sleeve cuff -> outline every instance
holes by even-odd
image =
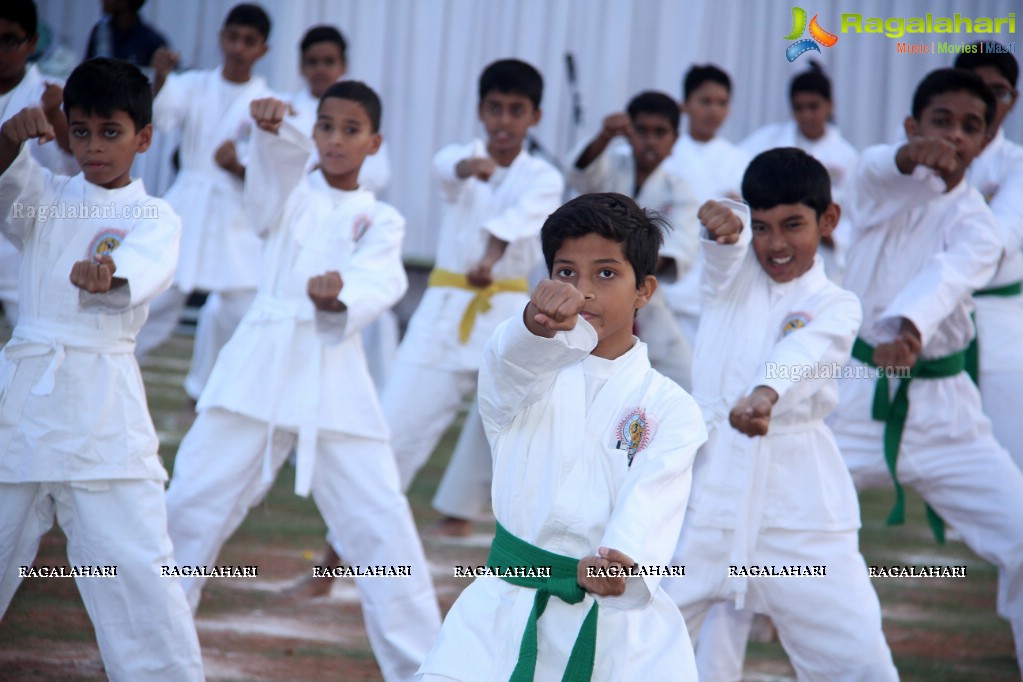
[[[348,319],[348,311],[336,312],[329,312],[316,310],[315,315],[315,325],[317,334],[323,342],[329,345],[335,345],[339,344],[344,340]]]

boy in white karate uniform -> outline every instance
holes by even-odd
[[[538,284],[526,308],[500,326],[489,343],[480,377],[479,402],[494,460],[493,502],[498,527],[487,565],[523,571],[551,566],[550,577],[480,577],[464,590],[448,613],[437,643],[421,669],[422,680],[496,681],[510,679],[637,680],[696,680],[693,654],[682,618],[660,585],[658,570],[666,566],[682,522],[695,451],[707,438],[698,407],[681,388],[649,367],[645,344],[631,335],[634,316],[647,302],[658,284],[653,275],[661,239],[660,226],[628,197],[611,193],[582,195],[557,210],[546,220],[541,237],[550,279]]]
[[[218,38],[225,63],[214,69],[171,74],[177,56],[162,47],[154,58],[155,76],[154,126],[161,132],[181,130],[180,171],[164,197],[182,217],[183,230],[180,259],[173,287],[156,301],[150,320],[140,336],[137,354],[140,358],[165,341],[172,333],[192,290],[211,292],[198,318],[192,361],[185,382],[185,391],[193,401],[198,400],[221,347],[227,342],[254,297],[258,281],[262,243],[243,210],[244,161],[251,131],[249,104],[254,100],[272,94],[263,78],[252,73],[253,65],[268,51],[269,16],[257,5],[240,4],[229,10]]]
[[[169,528],[178,565],[212,565],[222,545],[261,496],[292,448],[296,447],[296,494],[313,496],[331,534],[344,544],[351,563],[370,566],[411,566],[411,575],[394,579],[356,578],[370,642],[386,680],[410,680],[432,643],[440,620],[429,571],[388,442],[388,431],[361,349],[359,331],[402,296],[408,286],[400,254],[405,222],[396,211],[357,186],[362,159],[379,148],[380,101],[371,89],[355,80],[330,85],[322,100],[313,137],[320,154],[320,170],[305,174],[312,145],[307,135],[282,120],[289,105],[274,99],[257,100],[251,107],[258,127],[246,180],[246,202],[253,215],[265,217],[267,240],[259,293],[217,362],[198,406],[198,417],[179,447],[168,495]],[[182,581],[192,609],[198,606],[203,579],[194,576]]]
[[[817,250],[820,238],[833,232],[841,209],[831,201],[829,174],[818,161],[796,148],[768,150],[752,161],[743,179],[743,195],[753,212],[735,202],[707,202],[699,212],[704,227],[703,310],[694,361],[694,394],[708,424],[709,439],[696,458],[692,496],[673,561],[687,566],[685,578],[670,578],[666,586],[694,634],[712,604],[725,600],[771,617],[800,680],[877,682],[898,679],[881,627],[880,607],[858,547],[859,510],[855,488],[824,418],[838,402],[834,371],[846,362],[862,315],[856,297],[827,280]],[[752,568],[797,566],[797,577],[749,577]],[[700,669],[701,680],[718,678]]]
[[[142,380],[133,354],[134,338],[147,313],[147,303],[171,283],[182,225],[165,201],[147,196],[141,180],[131,181],[130,170],[135,155],[150,147],[152,96],[147,78],[135,67],[119,60],[95,59],[80,65],[70,76],[63,94],[70,132],[70,147],[82,173],[73,177],[54,175],[37,165],[25,143],[32,139],[51,141],[55,133],[40,109],[26,108],[0,126],[0,205],[6,206],[2,232],[24,253],[20,281],[21,315],[0,360],[3,399],[0,408],[0,616],[6,610],[20,582],[19,567],[33,564],[41,539],[56,518],[68,538],[68,559],[72,567],[115,566],[116,577],[81,577],[76,581],[95,630],[107,675],[114,681],[159,680],[202,681],[203,667],[194,625],[178,580],[160,576],[160,567],[174,561],[166,524],[163,483],[167,477],[158,454],[159,443],[149,415]],[[83,209],[102,219],[73,217]]]
[[[685,116],[686,130],[675,143],[671,154],[664,162],[663,169],[684,179],[696,197],[698,206],[708,200],[726,196],[738,197],[743,173],[750,159],[748,154],[732,143],[717,134],[728,115],[731,91],[731,80],[727,73],[712,64],[692,66],[683,77],[683,99],[681,110]],[[696,258],[693,266],[676,282],[668,283],[662,288],[680,326],[692,345],[695,341],[700,314],[700,297],[699,288],[701,260]]]
[[[443,197],[442,220],[435,265],[426,292],[411,319],[381,399],[390,426],[403,489],[407,489],[455,417],[464,399],[475,389],[484,345],[499,322],[519,313],[528,300],[527,276],[539,260],[538,234],[545,218],[559,206],[564,186],[562,176],[553,166],[522,148],[529,129],[540,121],[543,79],[533,66],[519,60],[507,59],[489,64],[480,75],[478,113],[488,140],[449,145],[438,152],[433,161]],[[467,525],[465,518],[449,520],[455,526]]]
[[[967,181],[983,195],[997,220],[1005,252],[994,277],[982,289],[973,293],[977,336],[970,349],[975,349],[975,367],[968,366],[978,380],[984,413],[990,418],[995,437],[1009,452],[1019,467],[1023,470],[1023,430],[1019,418],[1023,405],[1023,343],[1023,244],[1023,146],[1006,138],[1001,125],[1018,100],[1017,84],[1019,69],[1015,57],[1009,52],[977,52],[960,54],[954,66],[974,71],[992,90],[996,99],[996,114],[989,129],[989,142],[967,171]]]
[[[858,487],[896,484],[897,504],[888,521],[898,524],[903,518],[902,485],[911,485],[929,505],[929,518],[937,537],[942,538],[941,518],[949,522],[973,551],[999,567],[998,612],[1012,624],[1018,658],[1023,661],[1023,480],[1023,474],[993,436],[990,422],[982,411],[979,391],[965,371],[965,351],[974,335],[971,294],[991,281],[1004,251],[996,222],[980,193],[964,180],[969,164],[983,149],[987,128],[995,114],[995,96],[977,75],[964,70],[940,69],[923,78],[913,97],[912,114],[903,124],[909,141],[899,146],[880,145],[864,151],[847,193],[854,229],[845,283],[863,302],[864,320],[849,369],[860,376],[871,366],[912,371],[913,380],[886,381],[843,378],[839,381],[840,403],[830,423]]]
[[[844,204],[843,188],[858,159],[858,152],[842,135],[838,127],[831,122],[833,115],[832,84],[818,62],[812,61],[808,70],[795,76],[790,83],[789,96],[793,119],[788,122],[769,124],[755,131],[741,143],[741,147],[752,156],[774,147],[797,147],[815,157],[825,166],[831,178],[833,197],[836,203]],[[825,240],[820,251],[829,278],[841,285],[844,268],[844,254],[851,228],[843,223],[836,229],[835,234]]]
[[[579,193],[611,191],[632,196],[641,207],[657,210],[667,219],[673,229],[666,234],[656,274],[660,284],[676,281],[687,273],[695,259],[698,247],[696,213],[697,203],[685,180],[664,170],[664,163],[677,139],[680,114],[677,103],[665,93],[649,91],[635,96],[629,103],[625,112],[614,113],[605,118],[600,132],[591,140],[583,143],[569,155],[567,181]],[[637,315],[637,334],[647,345],[652,366],[687,390],[690,386],[691,345],[678,326],[661,291],[656,291],[649,304]],[[616,137],[624,137],[630,144],[612,148],[611,144]]]
[[[74,174],[78,170],[72,157],[67,153],[67,122],[61,109],[61,85],[53,79],[44,79],[36,64],[28,64],[28,59],[35,51],[38,38],[36,6],[32,0],[12,0],[0,6],[0,39],[10,44],[0,50],[0,125],[26,107],[41,107],[56,136],[56,143],[40,145],[37,139],[29,141],[28,145],[33,156],[40,164],[57,174]],[[18,249],[9,241],[0,236],[0,302],[8,322],[12,326],[18,321],[18,276],[21,259]]]

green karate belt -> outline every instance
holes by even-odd
[[[1023,295],[1023,282],[1015,282],[999,287],[979,290],[972,294],[976,297],[994,296],[1003,297],[1010,297]],[[975,385],[979,385],[979,356],[977,335],[976,334],[966,350],[966,370],[973,381]],[[973,319],[975,325],[975,315],[970,315]]]
[[[570,604],[580,603],[587,593],[577,582],[578,560],[541,549],[510,534],[499,522],[486,564],[491,568],[526,567],[550,567],[550,578],[527,578],[502,575],[503,580],[515,585],[535,589],[534,603],[521,641],[518,661],[509,682],[533,682],[537,660],[537,620],[543,613],[552,595]],[[595,658],[598,604],[594,602],[578,633],[562,678],[562,682],[588,682],[591,678]]]
[[[887,520],[888,525],[903,524],[905,519],[905,493],[897,477],[897,459],[909,407],[908,391],[912,379],[932,379],[952,377],[966,369],[966,349],[944,357],[931,359],[920,359],[910,370],[910,376],[901,380],[893,398],[889,398],[889,377],[882,371],[878,376],[872,408],[872,419],[885,422],[884,437],[884,450],[886,462],[895,487],[896,500]],[[878,367],[873,361],[874,347],[857,336],[852,349],[852,357],[872,367]],[[926,505],[927,519],[936,540],[940,545],[945,541],[944,521],[931,507]]]

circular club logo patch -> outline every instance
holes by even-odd
[[[641,408],[630,411],[620,423],[616,431],[617,448],[626,451],[628,456],[628,462],[630,467],[636,453],[643,449],[649,443],[649,430],[646,416]]]
[[[103,228],[94,237],[89,246],[87,256],[93,259],[97,259],[102,256],[110,254],[118,248],[126,233],[125,231],[112,228]]]
[[[781,332],[783,337],[794,331],[802,328],[808,325],[812,318],[808,313],[802,312],[796,312],[788,315],[785,319],[783,323]]]

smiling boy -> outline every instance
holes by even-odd
[[[990,421],[982,412],[980,394],[965,371],[965,352],[974,335],[971,294],[986,285],[995,273],[1003,252],[996,221],[979,192],[963,179],[972,161],[982,150],[997,107],[993,93],[978,76],[965,70],[941,69],[928,74],[917,87],[904,127],[908,140],[897,147],[882,145],[865,150],[849,189],[853,231],[845,283],[863,302],[864,322],[853,351],[850,377],[839,381],[840,404],[830,423],[858,487],[895,484],[897,496],[889,521],[897,524],[904,518],[902,485],[912,486],[929,505],[929,519],[937,538],[943,538],[941,518],[954,527],[973,551],[999,567],[998,612],[1012,624],[1018,660],[1023,659],[1023,477],[1006,450],[993,438]],[[913,380],[901,379],[896,387],[860,378],[868,368],[912,368]]]
[[[494,512],[499,525],[488,562],[491,566],[552,567],[550,580],[479,578],[464,590],[446,617],[439,640],[421,670],[423,680],[591,679],[695,680],[695,663],[683,621],[655,575],[611,575],[621,568],[665,566],[682,522],[695,450],[706,438],[699,410],[684,390],[649,367],[645,345],[632,335],[632,320],[656,288],[653,272],[661,239],[660,226],[626,196],[610,194],[586,194],[563,205],[545,222],[540,240],[551,279],[540,282],[523,311],[502,324],[489,342],[480,378],[479,407],[494,454]]]
[[[828,173],[818,161],[796,148],[778,148],[755,157],[744,175],[742,190],[750,209],[733,202],[707,202],[699,211],[703,227],[703,315],[694,356],[693,391],[707,422],[709,440],[696,457],[693,491],[673,562],[687,565],[685,578],[670,578],[666,588],[680,608],[691,633],[696,633],[712,604],[726,601],[771,617],[799,678],[811,680],[896,680],[897,675],[881,629],[880,608],[858,548],[859,509],[852,480],[823,418],[835,407],[837,392],[831,368],[846,362],[862,315],[856,297],[828,281],[816,252],[820,238],[832,232],[840,217],[840,207],[832,202]],[[750,566],[795,565],[826,565],[826,575],[784,579],[748,578],[741,569]],[[700,678],[715,679],[703,667]]]
[[[72,152],[83,173],[72,177],[54,175],[38,166],[26,148],[32,138],[51,145],[54,133],[41,109],[25,109],[0,126],[0,204],[11,209],[3,218],[3,232],[24,254],[19,287],[22,313],[0,360],[3,399],[0,403],[0,613],[5,612],[20,581],[18,566],[32,565],[42,536],[57,520],[68,538],[68,560],[71,565],[117,566],[116,578],[78,580],[77,584],[95,629],[107,676],[114,680],[203,680],[198,640],[179,582],[159,576],[159,567],[172,562],[172,547],[167,534],[163,484],[167,477],[158,454],[159,442],[149,415],[141,376],[132,353],[136,334],[146,318],[149,301],[170,284],[178,251],[181,223],[165,201],[147,196],[141,181],[129,176],[135,156],[150,147],[152,97],[147,79],[135,66],[117,60],[93,59],[74,69],[63,92]]]

